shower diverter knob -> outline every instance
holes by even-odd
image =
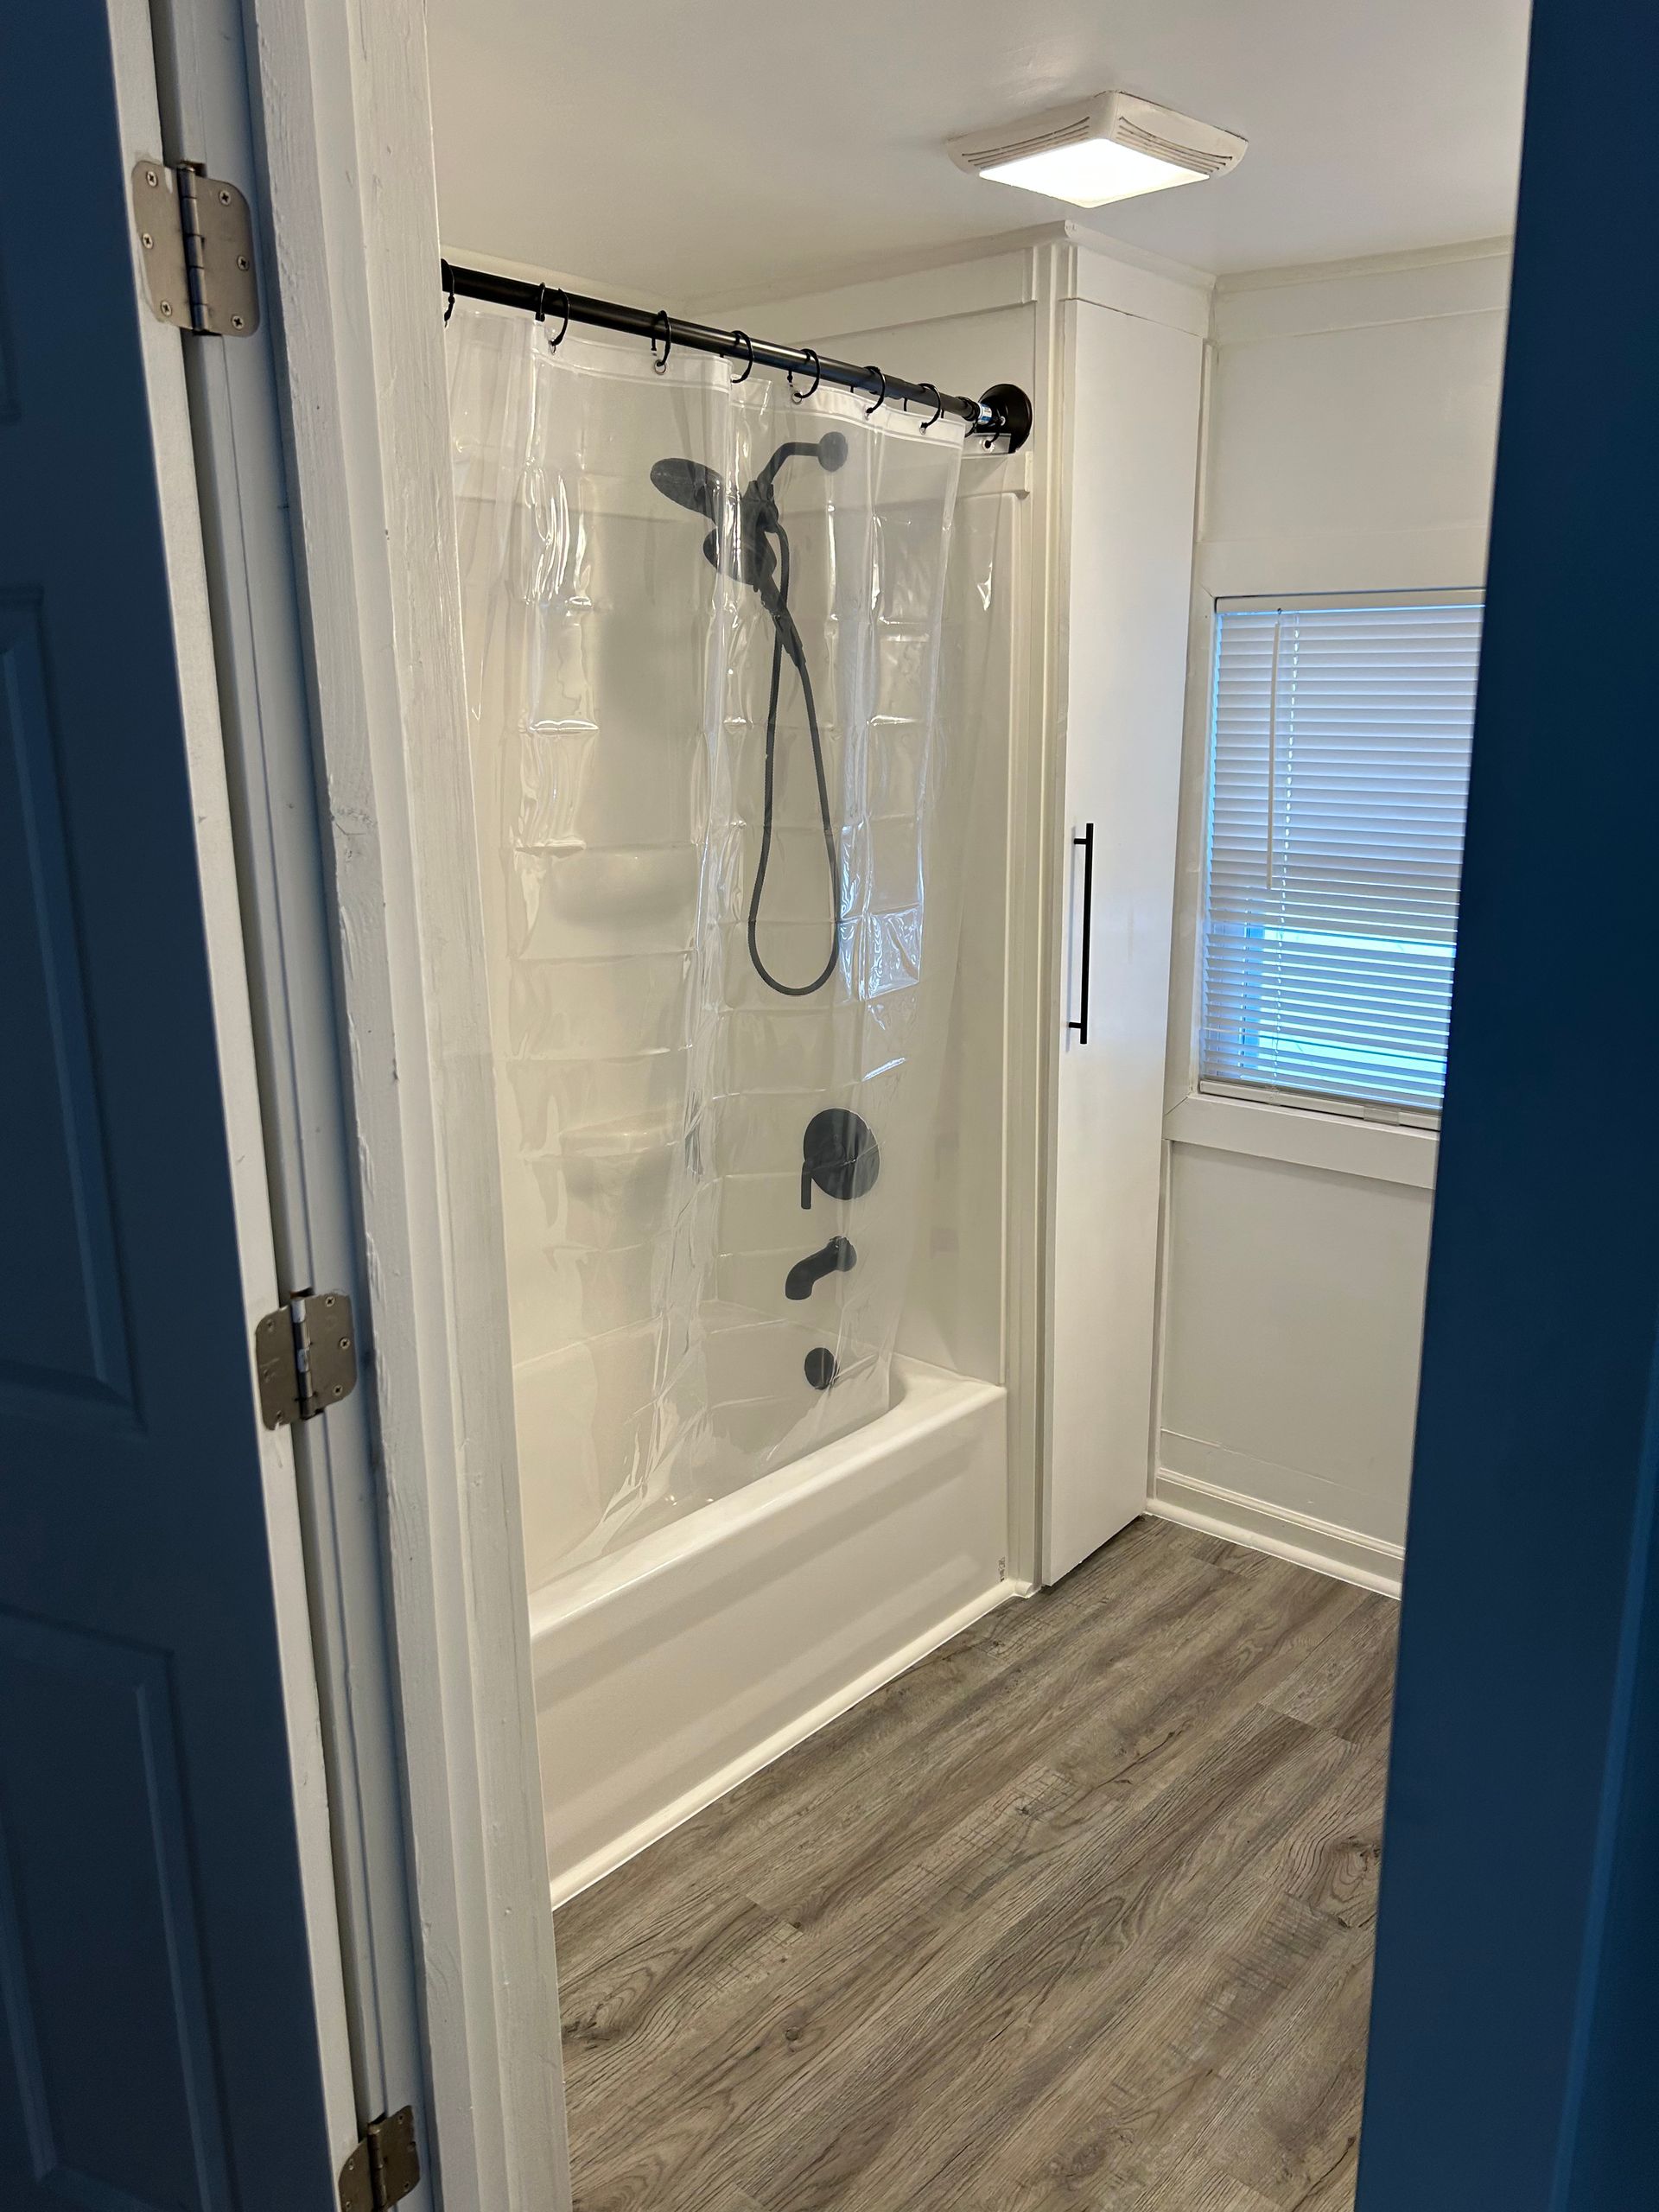
[[[839,1107],[822,1109],[809,1122],[804,1135],[801,1199],[803,1210],[810,1210],[814,1184],[830,1198],[845,1201],[863,1196],[875,1182],[880,1172],[880,1150],[868,1124],[855,1112]]]

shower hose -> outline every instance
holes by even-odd
[[[789,607],[790,550],[786,532],[774,514],[761,525],[777,543],[779,578],[774,593],[763,578],[757,588],[774,626],[774,642],[765,738],[764,796],[760,846],[747,913],[747,944],[753,967],[766,985],[779,995],[804,997],[822,988],[837,967],[842,918],[841,879],[815,698],[803,641]],[[810,982],[795,985],[782,982],[768,969],[759,948],[758,930],[773,837],[777,739],[782,667],[785,654],[796,670],[800,684],[812,752],[823,838],[829,874],[831,923],[828,956],[823,969]]]
[[[778,512],[774,486],[779,469],[794,456],[811,456],[828,473],[837,471],[849,457],[845,434],[832,429],[813,441],[789,440],[780,445],[740,497],[709,465],[683,456],[661,459],[652,467],[651,481],[665,498],[715,524],[703,541],[703,556],[718,572],[734,576],[754,590],[773,626],[774,640],[765,741],[765,780],[761,842],[747,915],[747,947],[753,969],[770,989],[784,996],[805,997],[822,988],[837,967],[842,910],[840,870],[815,698],[802,638],[789,607],[791,556],[789,540]],[[778,725],[783,662],[786,655],[798,673],[809,729],[830,892],[830,934],[828,957],[820,972],[806,983],[785,983],[769,969],[760,952],[758,939],[760,916],[773,842]]]

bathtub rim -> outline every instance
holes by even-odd
[[[544,1605],[531,1644],[551,1900],[559,1907],[663,1840],[996,1608],[1033,1588],[1008,1573],[1007,1391],[1002,1386],[907,1359],[901,1396],[886,1415],[644,1541],[629,1554],[580,1571],[580,1605]],[[671,1656],[648,1626],[658,1615],[677,1623]],[[949,1560],[940,1580],[916,1568]],[[779,1672],[771,1662],[782,1651],[793,1660]]]
[[[851,1433],[820,1445],[799,1459],[597,1560],[570,1569],[530,1591],[528,1600],[532,1660],[538,1638],[611,1599],[623,1590],[660,1576],[693,1552],[712,1548],[732,1531],[773,1518],[836,1483],[906,1437],[918,1439],[1007,1395],[1005,1385],[957,1373],[908,1356],[894,1354],[892,1363],[893,1396],[887,1411]]]

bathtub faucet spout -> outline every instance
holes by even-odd
[[[848,1271],[855,1265],[857,1255],[852,1243],[838,1234],[831,1237],[821,1249],[797,1262],[790,1270],[785,1280],[785,1296],[791,1300],[803,1300],[810,1297],[817,1281],[830,1274]]]

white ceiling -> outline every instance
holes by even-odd
[[[448,251],[522,263],[675,304],[730,291],[779,288],[1072,214],[1105,234],[1211,271],[1263,268],[1464,241],[1506,232],[1512,217],[1526,41],[1528,0],[428,0],[442,232]],[[1128,89],[1246,135],[1251,149],[1233,175],[1088,213],[956,171],[941,146],[950,136],[1109,87]]]

